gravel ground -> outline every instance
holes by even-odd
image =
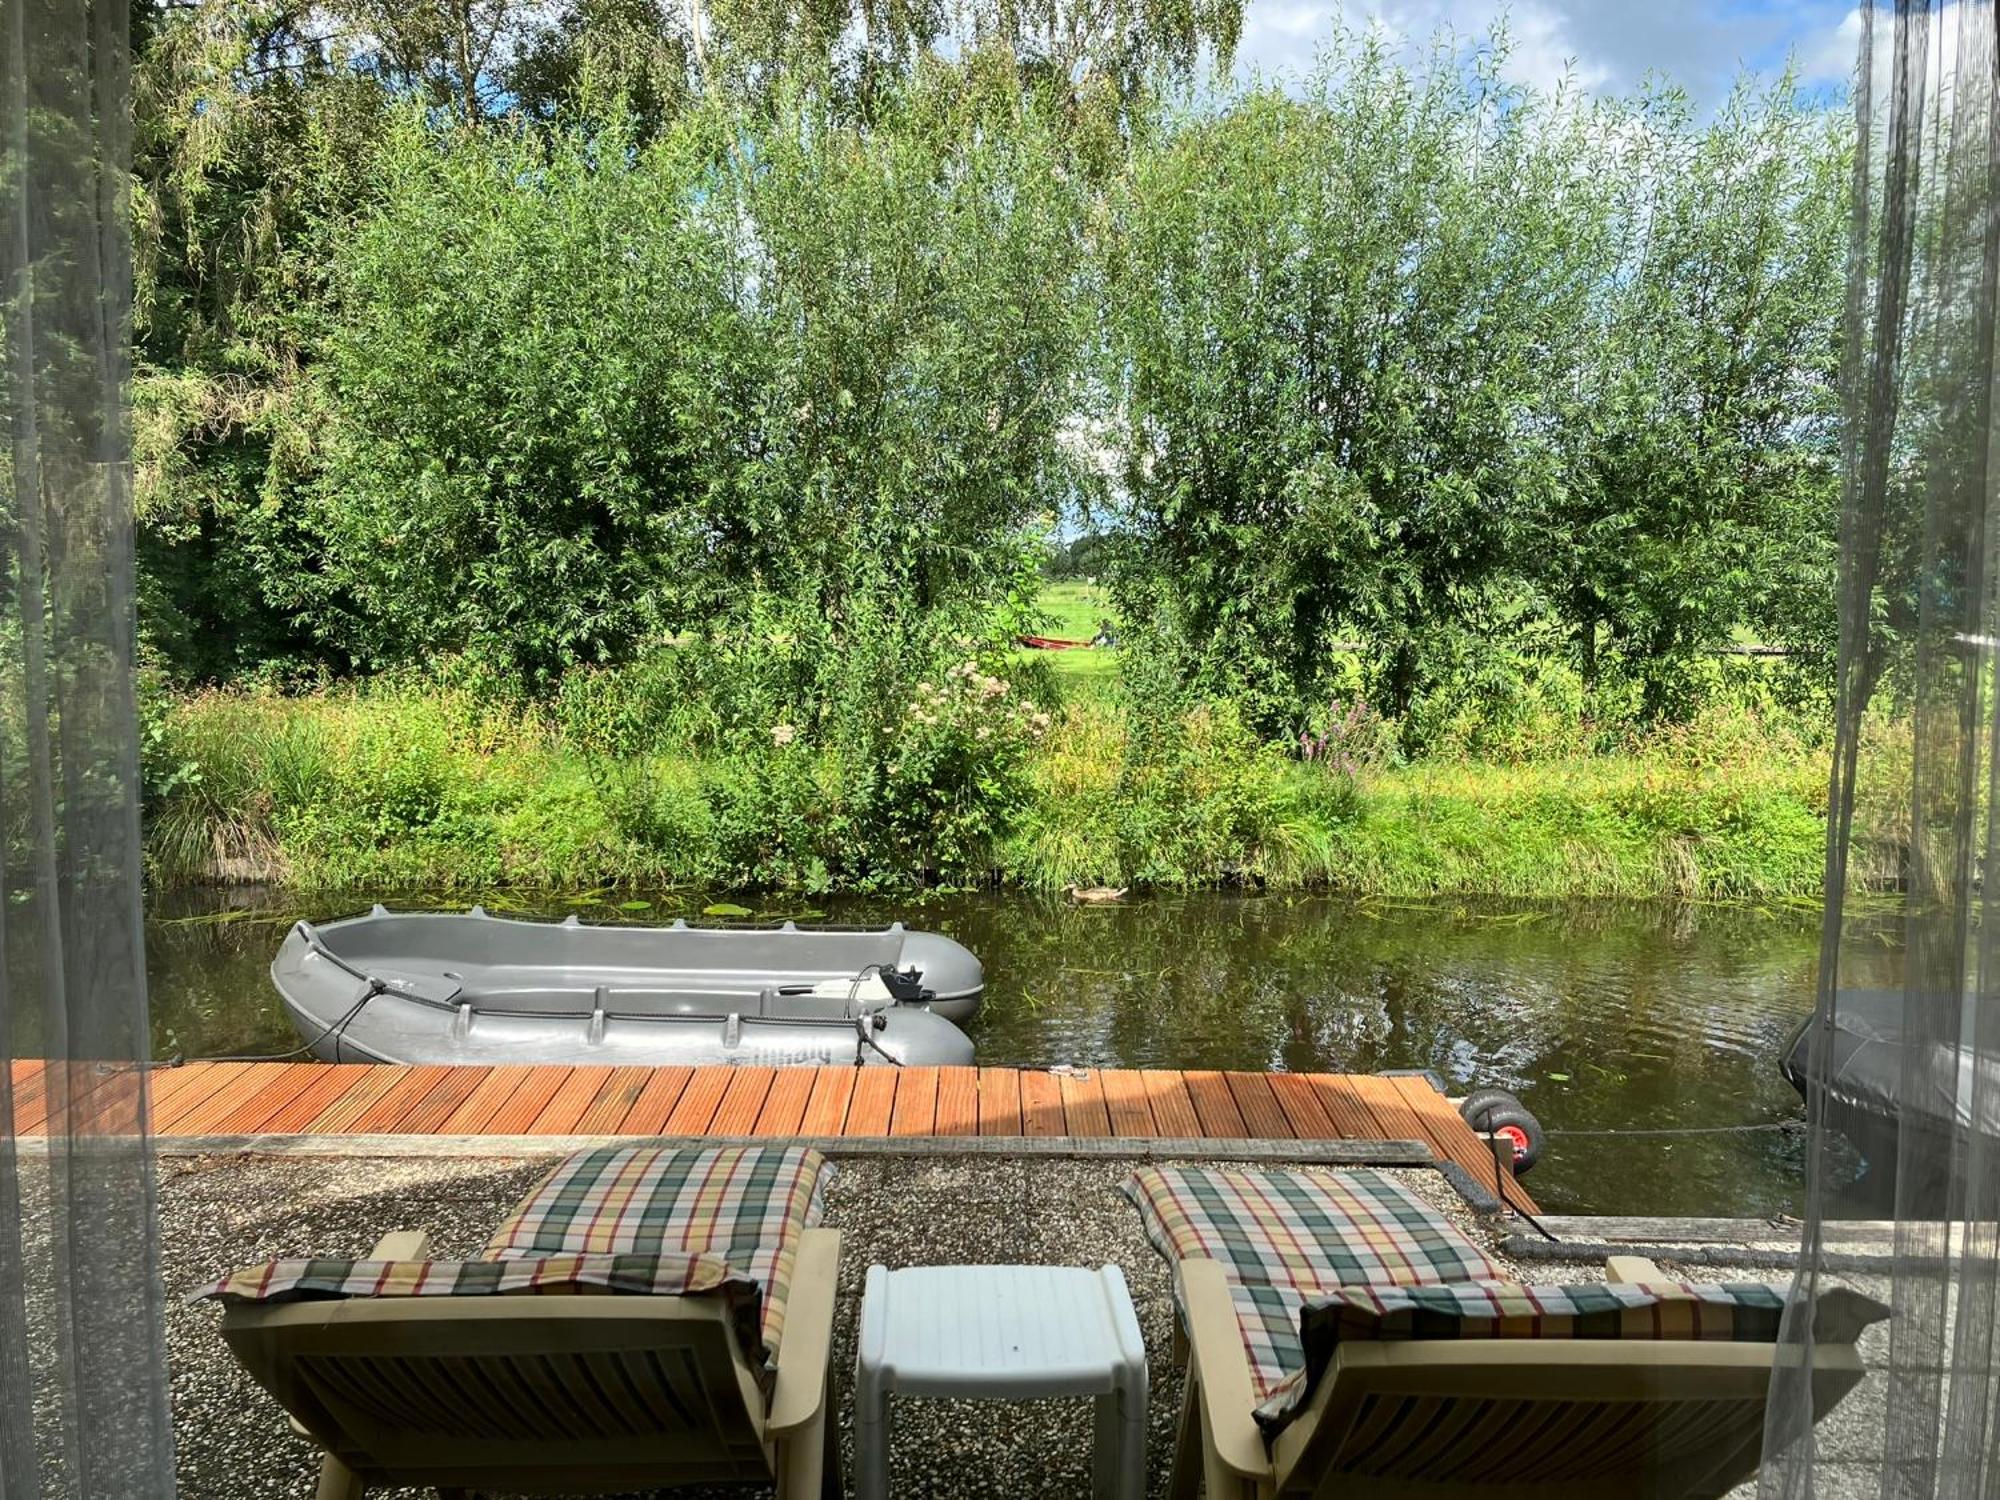
[[[952,1157],[857,1157],[843,1159],[828,1194],[827,1221],[844,1235],[835,1350],[835,1402],[844,1427],[850,1422],[849,1380],[861,1284],[868,1264],[1012,1263],[1123,1267],[1150,1355],[1150,1494],[1165,1495],[1181,1382],[1169,1356],[1172,1311],[1166,1268],[1144,1240],[1136,1213],[1117,1189],[1135,1163],[1103,1159]],[[168,1158],[161,1172],[162,1251],[167,1286],[175,1293],[273,1255],[363,1254],[392,1227],[426,1229],[439,1256],[474,1253],[504,1214],[549,1165],[547,1160],[479,1158],[368,1159]],[[1088,1401],[1001,1402],[895,1401],[892,1489],[899,1496],[1027,1497],[1088,1495],[1091,1425]],[[313,1494],[316,1459],[308,1443],[292,1434],[277,1406],[240,1370],[217,1335],[214,1305],[183,1306],[176,1297],[166,1310],[181,1491],[194,1500],[288,1500]],[[1823,1425],[1822,1453],[1838,1460],[1818,1491],[1837,1500],[1860,1475],[1855,1461],[1880,1448],[1881,1396],[1873,1379]],[[1543,1282],[1602,1278],[1597,1264],[1515,1266],[1498,1253],[1496,1235],[1434,1171],[1392,1172],[1491,1248],[1508,1272]],[[1689,1279],[1743,1279],[1759,1273],[1692,1267]]]

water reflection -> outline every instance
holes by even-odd
[[[1353,1071],[1429,1067],[1455,1091],[1491,1083],[1515,1090],[1553,1133],[1549,1153],[1530,1183],[1548,1208],[1582,1212],[1761,1214],[1798,1211],[1803,1157],[1795,1132],[1643,1137],[1573,1133],[1775,1124],[1802,1114],[1775,1064],[1791,1026],[1811,1008],[1818,912],[1640,905],[1406,904],[1204,893],[1087,907],[1017,895],[943,896],[924,901],[773,901],[763,915],[878,922],[900,916],[963,940],[987,965],[987,1006],[973,1029],[982,1062]],[[301,900],[289,893],[184,893],[158,906],[148,935],[156,1051],[194,1056],[279,1052],[295,1045],[265,971],[290,919],[344,915],[368,899]],[[679,893],[490,901],[495,910],[593,921],[698,919],[705,897]],[[1855,923],[1852,983],[1893,980],[1894,925]]]

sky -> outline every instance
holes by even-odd
[[[1311,67],[1316,47],[1339,16],[1354,24],[1373,23],[1420,47],[1442,26],[1468,39],[1480,36],[1504,14],[1514,43],[1507,71],[1517,81],[1547,87],[1572,70],[1578,83],[1593,91],[1620,93],[1632,90],[1649,71],[1661,72],[1707,104],[1720,99],[1741,70],[1774,75],[1791,56],[1807,89],[1835,90],[1846,84],[1859,39],[1859,13],[1852,0],[1248,0],[1238,66],[1269,72],[1301,72]]]

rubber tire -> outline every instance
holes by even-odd
[[[1519,1108],[1520,1102],[1512,1092],[1499,1087],[1487,1087],[1474,1090],[1460,1101],[1458,1108],[1462,1118],[1476,1129],[1486,1128],[1477,1123],[1477,1116],[1494,1107]]]
[[[1514,1141],[1514,1176],[1525,1176],[1540,1159],[1546,1144],[1546,1135],[1539,1120],[1517,1100],[1509,1096],[1509,1102],[1488,1105],[1469,1121],[1474,1129],[1488,1135],[1506,1132]]]

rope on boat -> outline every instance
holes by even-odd
[[[337,1044],[339,1036],[370,1001],[388,990],[386,982],[370,977],[367,981],[369,987],[342,1016],[304,1043],[284,1053],[255,1055],[233,1055],[201,1058],[193,1060],[218,1063],[287,1061],[306,1054],[329,1036],[334,1036]],[[177,1054],[169,1065],[177,1066],[189,1060]]]

